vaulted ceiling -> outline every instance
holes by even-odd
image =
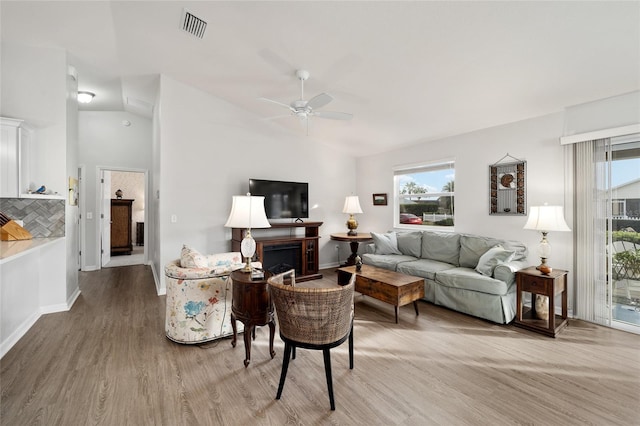
[[[359,156],[560,111],[565,107],[640,89],[640,2],[558,2],[548,1],[524,2],[474,1],[378,2],[290,1],[282,2],[206,1],[182,2],[174,1],[43,1],[0,2],[2,43],[16,43],[65,49],[78,72],[79,89],[97,93],[94,102],[83,108],[95,110],[124,110],[147,115],[153,103],[159,74],[163,74],[214,95],[249,112],[246,127],[265,120],[301,138],[337,144]],[[349,122],[313,117],[309,133],[282,106],[258,100],[262,96],[287,104],[300,97],[300,86],[294,72],[304,68],[312,74],[305,84],[305,100],[324,91],[336,98],[321,110],[349,112],[355,116]],[[202,40],[180,29],[183,8],[208,23]]]

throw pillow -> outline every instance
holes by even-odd
[[[512,260],[515,254],[514,251],[505,250],[502,246],[498,245],[490,249],[481,256],[475,269],[478,272],[483,275],[491,277],[493,274],[495,267],[500,264],[506,263]]]
[[[394,254],[398,255],[403,254],[398,250],[396,233],[392,231],[385,234],[381,234],[373,232],[370,232],[375,245],[375,254],[385,255]]]
[[[181,252],[181,256],[180,263],[182,268],[208,268],[208,263],[206,257],[201,254],[196,250],[184,244]]]

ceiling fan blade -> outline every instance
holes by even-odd
[[[353,115],[348,113],[341,112],[325,111],[315,111],[314,110],[313,115],[317,117],[330,119],[343,120],[349,120],[353,118]]]
[[[266,98],[262,97],[261,97],[257,99],[259,100],[269,102],[286,108],[292,111],[294,111],[294,109],[289,105],[281,102]]]
[[[312,98],[307,102],[307,106],[313,109],[320,108],[326,105],[333,100],[332,96],[326,93],[322,93]]]

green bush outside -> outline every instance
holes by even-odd
[[[625,241],[633,243],[640,245],[640,233],[636,232],[620,231],[614,231],[612,234],[612,241]]]
[[[415,204],[400,204],[400,213],[409,213],[421,217],[423,213],[437,213],[439,206],[437,201],[429,202]]]

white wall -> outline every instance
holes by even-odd
[[[568,136],[606,129],[621,127],[640,123],[640,90],[628,93],[582,104],[567,107],[565,110],[565,120],[563,136]]]
[[[22,253],[12,258],[0,261],[0,332],[0,358],[6,354],[39,318],[43,314],[68,310],[78,294],[77,287],[71,296],[65,297],[66,280],[65,239],[57,239]]]
[[[75,102],[76,83],[68,74],[67,53],[63,50],[2,43],[1,50],[0,73],[2,90],[0,94],[0,115],[23,119],[34,130],[30,146],[30,180],[34,185],[42,185],[66,198],[68,193],[68,176],[77,176],[77,109]],[[5,292],[3,302],[8,308],[2,312],[3,333],[10,333],[12,337],[24,333],[40,314],[69,309],[79,292],[78,287],[76,260],[78,249],[77,238],[77,209],[66,204],[65,215],[65,238],[28,255],[33,259],[30,265],[22,264],[28,257],[21,258],[15,262],[9,261],[3,265],[3,291],[10,288],[17,289],[10,294]],[[2,346],[6,349],[6,335],[2,335]],[[21,279],[20,272],[25,275]]]
[[[149,119],[126,112],[120,111],[79,111],[79,163],[85,165],[85,195],[85,201],[84,205],[86,209],[82,216],[85,221],[85,250],[83,270],[94,270],[100,268],[100,258],[98,249],[100,241],[100,190],[98,168],[125,169],[143,171],[152,169],[152,123]],[[123,120],[129,121],[131,125],[127,127],[122,124]],[[87,218],[87,213],[91,213],[92,219]]]
[[[355,159],[308,137],[301,131],[299,136],[293,136],[222,100],[162,75],[160,88],[159,137],[160,156],[159,185],[159,223],[160,265],[153,265],[159,272],[168,261],[178,258],[183,244],[188,244],[204,253],[230,251],[231,232],[223,226],[229,214],[232,196],[246,193],[249,178],[258,178],[309,182],[311,211],[309,220],[325,222],[320,229],[320,265],[337,263],[337,256],[329,241],[330,234],[344,231],[346,216],[341,213],[344,197],[355,189]],[[171,215],[177,215],[177,223],[170,223]]]
[[[161,85],[158,84],[154,106],[152,125],[152,156],[151,154],[152,167],[151,176],[149,184],[149,191],[147,195],[147,219],[148,223],[145,225],[147,236],[147,243],[146,250],[153,272],[158,294],[164,293],[164,278],[163,269],[161,265],[160,251],[161,247],[160,240],[160,202],[159,198],[161,181],[160,176],[161,135],[160,126],[160,121],[161,107],[160,103],[161,95]]]
[[[540,264],[536,252],[541,235],[536,232],[522,229],[528,216],[503,216],[489,215],[489,166],[507,154],[527,162],[526,191],[527,212],[529,206],[547,204],[565,206],[565,219],[571,229],[573,224],[571,170],[567,163],[571,163],[571,150],[560,146],[559,139],[563,131],[564,113],[557,113],[435,141],[428,141],[379,155],[359,158],[357,162],[357,186],[359,195],[370,198],[372,193],[385,192],[389,194],[389,205],[385,207],[363,205],[364,214],[359,218],[360,228],[373,231],[385,231],[393,228],[393,167],[455,157],[455,231],[523,241],[529,248],[529,264],[534,265]],[[549,263],[552,267],[571,271],[573,263],[572,232],[558,233],[549,233],[548,238],[553,248]],[[568,280],[573,280],[571,273]]]
[[[1,76],[2,88],[0,102],[0,116],[22,119],[35,130],[31,150],[35,156],[31,159],[30,170],[31,174],[30,183],[40,186],[44,184],[52,191],[66,196],[67,128],[67,59],[65,50],[34,47],[2,43],[0,51],[1,55]]]

